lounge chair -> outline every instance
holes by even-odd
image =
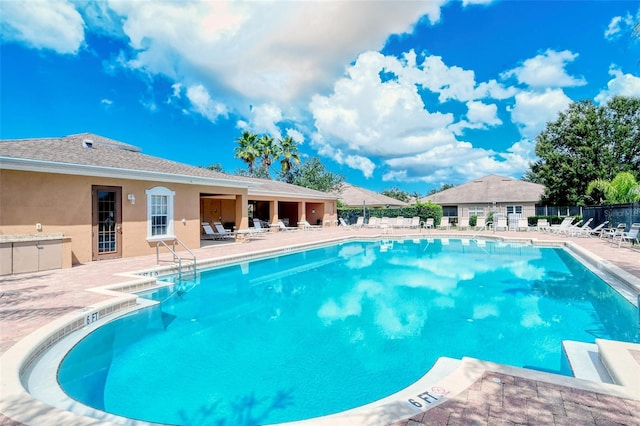
[[[364,218],[363,216],[359,216],[357,219],[355,226],[355,227],[360,228],[364,226]]]
[[[604,231],[604,227],[610,222],[608,221],[604,221],[604,222],[594,228],[590,230],[589,231],[587,236],[591,237],[592,236],[601,236],[601,235]]]
[[[201,235],[201,239],[215,240],[218,236],[211,226],[208,222],[202,222],[201,224],[203,228],[204,234]]]
[[[484,217],[477,217],[476,220],[475,230],[481,230],[485,228],[486,226],[486,222]]]
[[[432,229],[434,226],[434,218],[426,218],[426,220],[424,223],[424,228],[427,229]]]
[[[603,230],[600,235],[600,238],[612,238],[616,235],[624,232],[626,228],[626,224],[624,223],[619,223],[616,228],[611,228],[603,229]]]
[[[375,217],[370,217],[368,221],[367,227],[372,228],[377,228],[378,226],[379,218]]]
[[[536,230],[539,231],[544,232],[548,232],[550,227],[549,228],[549,223],[547,219],[538,219],[536,226]]]
[[[593,220],[593,218],[589,218],[582,226],[579,226],[579,222],[577,225],[572,225],[566,232],[567,236],[578,237],[584,237],[588,236],[588,235],[591,230],[590,224]]]
[[[565,232],[572,224],[575,218],[571,217],[565,217],[562,222],[558,225],[551,225],[549,229],[550,233],[555,233],[557,234]]]
[[[622,241],[628,241],[631,245],[640,244],[640,236],[639,238],[640,230],[640,223],[632,223],[630,230],[627,232],[623,231],[614,235],[612,239],[612,244],[615,244],[616,240],[618,243],[618,247],[621,247]]]
[[[404,227],[404,218],[403,216],[399,216],[395,218],[392,218],[390,221],[390,226],[394,228],[400,228]]]
[[[282,220],[279,220],[278,223],[278,229],[281,231],[290,231],[297,230],[300,228],[296,227],[290,227],[286,226]]]
[[[305,221],[300,221],[298,222],[298,226],[302,228],[304,230],[318,230],[322,228],[321,225],[311,225],[308,221],[304,220]]]
[[[470,227],[469,222],[469,218],[467,217],[460,217],[458,220],[457,228],[460,230],[465,229],[469,229]]]
[[[494,230],[502,230],[507,231],[508,229],[507,218],[505,217],[499,217],[494,223]]]
[[[225,229],[221,223],[219,222],[214,222],[213,224],[215,228],[215,230],[217,234],[217,239],[234,238],[235,240],[236,233],[232,231]]]
[[[528,231],[529,229],[528,219],[526,218],[519,218],[517,222],[517,230],[520,231]]]
[[[269,230],[268,228],[264,228],[263,229],[261,220],[257,218],[254,218],[253,221],[254,224],[253,229],[254,233],[258,233],[259,234],[269,232]]]
[[[451,225],[450,222],[449,217],[447,216],[443,216],[441,219],[439,226],[438,224],[438,229],[449,229]]]

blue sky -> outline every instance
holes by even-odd
[[[69,1],[0,0],[1,40],[0,135],[2,139],[49,137],[90,132],[138,146],[147,154],[195,165],[221,164],[230,174],[245,165],[234,157],[235,140],[245,129],[279,138],[290,134],[298,143],[303,156],[318,156],[330,171],[344,175],[347,182],[377,191],[395,187],[422,194],[445,183],[459,184],[491,173],[520,178],[534,159],[534,138],[573,101],[589,99],[601,105],[615,95],[640,96],[640,38],[633,36],[633,28],[640,20],[639,2],[633,1],[290,1]]]

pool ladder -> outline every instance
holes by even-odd
[[[178,264],[178,279],[181,280],[183,279],[183,258],[179,256],[176,250],[176,245],[180,245],[190,254],[192,261],[189,275],[195,278],[196,274],[196,256],[181,240],[175,237],[171,240],[171,247],[163,240],[158,241],[156,245],[156,252],[157,264],[160,264],[160,247],[163,246],[173,255],[173,262]]]

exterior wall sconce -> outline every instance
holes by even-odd
[[[135,203],[135,195],[131,193],[127,195],[127,197],[131,204],[134,205]]]
[[[316,212],[315,209],[312,209],[311,212],[313,214],[317,213]]]
[[[186,225],[186,218],[182,218],[181,222],[182,222],[183,225]]]

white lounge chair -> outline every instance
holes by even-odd
[[[592,236],[601,236],[601,235],[604,231],[604,227],[610,222],[608,221],[604,221],[604,222],[594,228],[590,230],[589,231],[587,236],[591,237]]]
[[[583,237],[588,235],[591,230],[590,224],[593,220],[593,218],[589,218],[583,225],[579,226],[579,223],[570,227],[566,232],[567,236],[578,237]]]
[[[253,221],[254,224],[253,229],[254,233],[261,234],[268,232],[269,232],[269,229],[267,228],[262,227],[262,223],[260,219],[256,218],[254,218]]]
[[[412,217],[408,228],[417,229],[420,227],[420,217],[418,216],[414,216],[415,217]]]
[[[364,226],[364,218],[363,216],[359,216],[357,219],[355,226],[356,228],[360,228]]]
[[[550,227],[549,228],[549,223],[547,219],[538,219],[536,226],[536,230],[539,231],[544,232],[548,232]]]
[[[235,240],[235,232],[227,230],[223,226],[220,222],[214,222],[213,224],[215,228],[215,230],[217,234],[217,239],[234,238]]]
[[[614,228],[608,228],[603,230],[600,235],[600,238],[613,238],[615,235],[620,234],[624,232],[626,228],[626,224],[622,223],[620,223]]]
[[[528,219],[526,218],[519,218],[517,222],[517,230],[520,231],[528,231],[529,229]]]
[[[471,228],[470,227],[469,222],[469,218],[467,217],[460,217],[458,220],[457,228],[460,230],[467,229]]]
[[[321,225],[311,225],[308,221],[304,220],[305,221],[300,221],[298,222],[298,226],[302,228],[304,230],[318,230],[322,228]]]
[[[630,230],[627,232],[623,231],[613,236],[612,241],[613,245],[617,240],[618,244],[620,248],[623,241],[628,241],[631,245],[640,244],[640,236],[639,238],[640,230],[640,223],[632,223]]]
[[[451,225],[450,222],[449,217],[447,216],[443,216],[441,219],[439,226],[438,224],[438,229],[449,229]]]
[[[481,230],[485,228],[486,226],[486,222],[484,217],[477,217],[476,220],[475,230]]]
[[[499,217],[494,223],[494,230],[502,230],[507,231],[508,229],[507,218],[503,217]]]
[[[208,222],[202,222],[201,224],[203,228],[204,234],[201,235],[201,239],[208,239],[213,240],[217,239],[217,233],[216,233]]]
[[[375,217],[370,217],[368,221],[367,227],[372,228],[377,228],[379,225],[379,218]]]
[[[427,229],[432,229],[434,226],[434,218],[426,218],[426,220],[424,223],[424,228]]]
[[[575,218],[571,217],[565,217],[562,222],[558,225],[551,225],[549,229],[550,233],[562,233],[568,229],[572,224]]]
[[[279,220],[278,223],[278,227],[280,231],[292,231],[297,230],[300,228],[294,227],[290,227],[286,226],[282,220]]]

